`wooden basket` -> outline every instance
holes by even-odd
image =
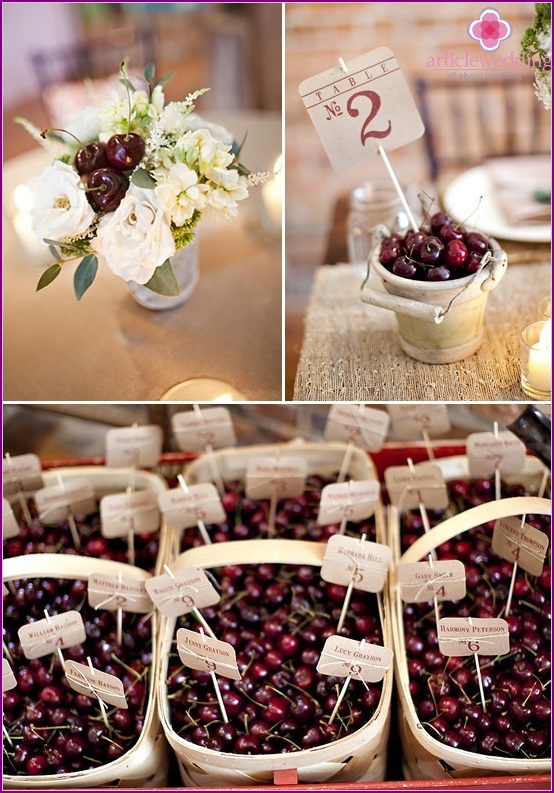
[[[163,478],[155,474],[141,470],[135,470],[128,468],[111,468],[86,465],[88,466],[62,467],[43,472],[44,487],[58,485],[58,474],[65,481],[69,482],[75,479],[86,479],[98,499],[113,493],[124,492],[131,482],[137,491],[146,490],[159,494],[167,489],[167,484]],[[166,537],[167,527],[162,514],[159,542],[159,549],[155,569],[157,573],[161,570],[162,558],[162,551],[167,542]],[[10,497],[14,511],[18,514],[19,506],[16,495]],[[34,491],[25,491],[24,496],[29,497],[34,496]]]
[[[452,778],[499,776],[510,774],[516,775],[545,774],[550,772],[550,763],[547,759],[530,760],[491,756],[449,747],[437,740],[421,725],[409,691],[409,681],[402,612],[403,606],[397,583],[397,564],[420,561],[434,549],[451,538],[484,523],[505,517],[529,513],[551,515],[551,502],[547,499],[527,496],[501,499],[477,506],[446,520],[418,539],[404,554],[400,556],[400,516],[396,506],[389,507],[389,540],[393,554],[393,568],[389,581],[396,682],[399,695],[399,729],[402,747],[402,761],[404,776],[408,779],[421,779],[434,780]],[[455,457],[432,461],[441,466],[446,479],[469,476],[467,457]],[[540,481],[544,467],[537,459],[527,457],[524,472],[511,477],[529,486]]]
[[[390,705],[392,689],[392,668],[385,674],[380,702],[371,721],[351,735],[324,746],[290,753],[253,756],[219,752],[198,746],[180,737],[171,726],[166,683],[169,651],[175,634],[175,619],[167,619],[162,629],[163,637],[160,648],[162,663],[158,692],[161,721],[168,741],[177,755],[183,781],[187,784],[209,787],[239,786],[273,782],[275,772],[297,769],[299,782],[320,783],[330,779],[339,782],[367,780],[383,780],[386,772],[386,754],[390,720]],[[172,564],[173,570],[191,566],[209,568],[232,564],[275,563],[321,566],[325,550],[325,544],[306,541],[268,539],[238,541],[194,548],[180,555]],[[385,623],[382,627],[385,646],[390,646],[390,633],[387,599],[384,595]]]
[[[157,616],[154,612],[152,626],[152,649],[153,653],[150,680],[150,689],[143,730],[135,745],[120,758],[97,768],[64,774],[36,776],[3,774],[4,789],[74,789],[103,787],[152,788],[167,784],[168,752],[161,728],[155,700],[156,683],[159,660],[156,638],[157,632]],[[134,580],[147,580],[151,575],[142,569],[108,560],[53,554],[34,554],[5,560],[3,566],[3,581],[10,581],[23,578],[48,577],[63,579],[84,579],[93,574],[116,575],[121,572],[125,577]]]

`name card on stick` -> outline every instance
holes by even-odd
[[[380,146],[389,151],[410,143],[420,137],[425,130],[411,92],[393,52],[388,47],[380,47],[346,62],[345,70],[338,66],[307,79],[300,84],[299,93],[332,164],[338,170],[349,168],[366,161],[377,152]]]
[[[466,443],[470,474],[473,477],[489,476],[496,471],[503,473],[516,473],[522,470],[525,464],[526,449],[524,444],[511,431],[501,431],[496,435],[492,432],[474,433],[468,436]]]
[[[386,411],[366,407],[362,405],[349,405],[333,404],[330,409],[324,433],[325,440],[353,443],[368,451],[377,451],[381,449],[385,440],[390,422],[390,418]]]
[[[141,426],[117,428],[109,430],[106,435],[106,465],[110,467],[154,467],[158,462],[161,455],[163,439],[162,429],[154,424]]]
[[[184,451],[204,451],[206,447],[219,448],[232,446],[236,445],[236,437],[230,412],[226,407],[204,408],[198,413],[194,411],[175,413],[171,419],[172,427],[178,447]]]

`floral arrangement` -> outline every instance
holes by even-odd
[[[138,90],[128,77],[127,64],[123,62],[120,77],[125,93],[121,96],[115,91],[112,98],[97,109],[89,108],[79,122],[85,122],[84,141],[67,130],[49,130],[41,132],[23,119],[17,119],[42,143],[56,146],[58,151],[54,162],[29,184],[33,197],[32,221],[34,230],[48,245],[54,261],[43,273],[37,285],[37,291],[52,283],[66,263],[78,261],[74,276],[75,295],[79,300],[93,282],[99,265],[105,263],[112,272],[126,281],[133,281],[163,295],[177,295],[179,291],[171,266],[170,256],[194,240],[194,229],[205,210],[213,210],[228,218],[237,216],[239,202],[248,197],[248,186],[265,181],[267,174],[250,174],[239,162],[240,149],[225,129],[207,122],[195,113],[195,100],[210,89],[202,89],[188,95],[184,101],[166,103],[162,87],[172,75],[166,75],[156,82],[154,64],[148,64],[139,80],[145,85]]]
[[[529,63],[535,63],[535,93],[546,109],[551,109],[551,60],[552,56],[551,37],[551,3],[535,3],[535,18],[533,26],[526,30],[521,41],[522,54]]]

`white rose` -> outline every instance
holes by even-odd
[[[106,263],[113,273],[126,281],[134,281],[140,284],[146,284],[159,266],[175,253],[175,243],[169,226],[164,217],[163,209],[154,191],[150,189],[140,188],[132,184],[118,208],[113,213],[109,213],[101,220],[94,245],[96,251]]]
[[[28,182],[33,196],[32,228],[39,237],[57,240],[86,232],[95,218],[95,214],[87,199],[84,188],[76,171],[70,166],[57,160],[53,165],[46,168],[40,175]]]

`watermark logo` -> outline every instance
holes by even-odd
[[[512,28],[510,24],[501,18],[498,12],[493,8],[486,8],[481,13],[478,19],[471,22],[468,27],[468,35],[473,39],[479,42],[482,48],[486,51],[491,52],[497,50],[501,42],[512,35]]]

